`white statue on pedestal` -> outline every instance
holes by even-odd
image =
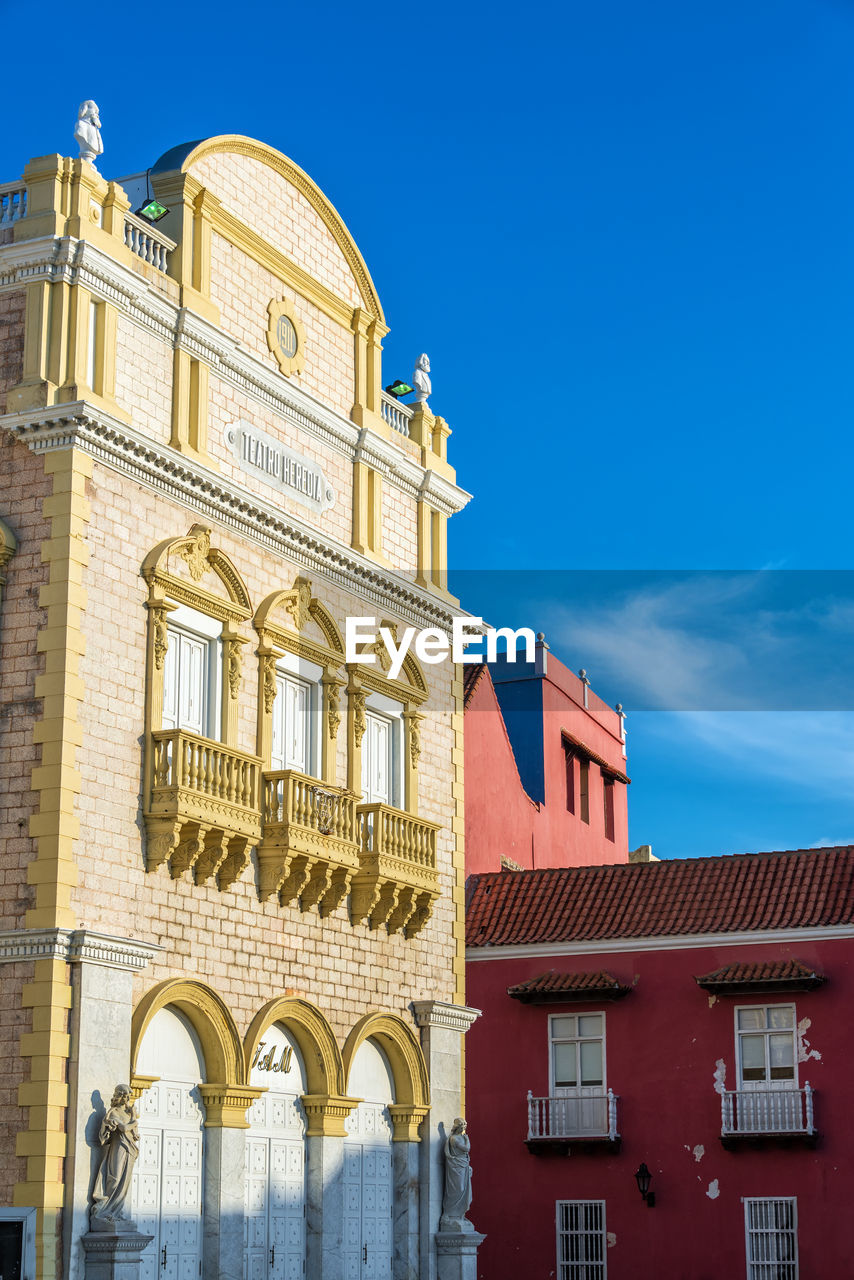
[[[429,357],[425,354],[420,354],[413,375],[413,384],[416,391],[416,403],[426,404],[432,389],[430,375],[430,364]]]
[[[445,1143],[445,1168],[444,1191],[440,1231],[461,1231],[470,1232],[474,1230],[472,1223],[465,1216],[472,1203],[472,1179],[470,1163],[470,1141],[466,1132],[466,1121],[462,1118],[457,1118]]]
[[[88,100],[83,102],[80,106],[74,132],[74,137],[80,148],[78,157],[94,165],[95,159],[103,153],[103,145],[100,132],[100,119],[97,105],[94,101]]]
[[[136,1224],[124,1213],[126,1201],[130,1195],[133,1171],[139,1152],[139,1129],[131,1091],[127,1085],[119,1084],[115,1089],[109,1108],[101,1123],[98,1140],[102,1148],[102,1157],[93,1192],[93,1202],[90,1212],[90,1231],[123,1234],[136,1231]]]

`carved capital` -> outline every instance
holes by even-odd
[[[266,1091],[262,1088],[211,1083],[198,1085],[205,1107],[205,1127],[228,1128],[240,1128],[245,1129],[250,1127],[246,1114],[247,1109]]]
[[[236,700],[238,696],[243,667],[243,645],[247,642],[239,637],[232,637],[226,641],[227,661],[227,675],[231,700]]]
[[[307,1095],[302,1095],[301,1100],[307,1119],[307,1136],[346,1136],[345,1121],[350,1112],[357,1106],[360,1100],[333,1095]]]
[[[159,670],[163,669],[168,648],[168,631],[166,622],[167,612],[163,607],[153,609],[151,613],[154,632],[153,637],[155,669]]]
[[[429,1107],[421,1105],[407,1104],[389,1104],[388,1109],[393,1125],[393,1142],[420,1142],[419,1128],[424,1118],[429,1112]]]

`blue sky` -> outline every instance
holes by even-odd
[[[385,372],[406,377],[421,349],[433,359],[434,408],[450,419],[452,459],[475,499],[453,525],[451,565],[469,571],[466,603],[502,622],[525,599],[558,654],[629,710],[632,838],[670,856],[854,840],[854,735],[848,728],[847,672],[845,605],[830,617],[832,591],[816,577],[803,589],[757,586],[754,571],[844,570],[850,566],[854,224],[854,5],[848,0],[720,0],[713,5],[662,0],[412,6],[205,4],[147,13],[132,9],[70,13],[52,0],[32,10],[0,2],[6,47],[45,53],[50,74],[31,84],[32,56],[6,65],[1,178],[14,179],[31,155],[70,151],[77,103],[91,95],[101,107],[107,177],[139,171],[179,141],[227,131],[259,136],[299,162],[329,195],[356,236],[382,296],[390,325]],[[822,697],[780,701],[778,685],[797,687],[805,660]],[[655,671],[692,694],[680,711],[662,697]],[[753,688],[753,698],[724,707],[718,695],[733,682]],[[538,590],[518,591],[519,570],[534,570]],[[597,571],[584,587],[569,571]],[[614,570],[638,575],[617,585]]]

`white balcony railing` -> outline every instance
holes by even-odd
[[[722,1137],[789,1134],[815,1135],[816,1131],[814,1123],[813,1091],[807,1082],[803,1089],[783,1089],[727,1091],[721,1093]]]
[[[617,1123],[617,1108],[618,1096],[610,1089],[596,1093],[590,1093],[585,1096],[572,1095],[568,1096],[534,1097],[529,1090],[527,1098],[528,1112],[528,1141],[547,1140],[561,1140],[602,1139],[614,1142],[618,1138]]]
[[[151,224],[133,214],[125,213],[125,244],[134,254],[161,272],[167,272],[169,255],[176,246],[175,242],[161,233],[155,231]]]
[[[0,184],[0,227],[9,226],[16,221],[26,216],[27,206],[27,190],[25,184],[21,181],[12,183]]]
[[[412,406],[405,405],[389,394],[384,391],[381,394],[381,416],[394,430],[407,437],[410,433],[409,423],[414,411]]]

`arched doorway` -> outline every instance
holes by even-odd
[[[266,1090],[246,1113],[251,1128],[247,1131],[244,1236],[244,1280],[303,1280],[305,1257],[305,1115],[299,1097],[307,1091],[305,1064],[295,1040],[280,1023],[274,1023],[265,1031],[255,1047],[249,1063],[249,1084]]]
[[[366,1039],[357,1048],[349,1069],[348,1095],[363,1099],[345,1120],[344,1161],[344,1280],[390,1280],[392,1272],[392,1212],[393,1194],[392,1141],[393,1127],[388,1105],[396,1102],[393,1075],[386,1055],[374,1040]]]
[[[140,1280],[192,1280],[201,1274],[202,1244],[203,1145],[204,1108],[198,1085],[205,1080],[205,1063],[198,1037],[187,1019],[171,1006],[155,1012],[145,1031],[138,1051],[136,1070],[139,1075],[160,1077],[142,1094],[139,1104],[140,1154],[134,1173],[131,1201],[132,1213],[140,1231],[155,1237],[142,1254]]]

